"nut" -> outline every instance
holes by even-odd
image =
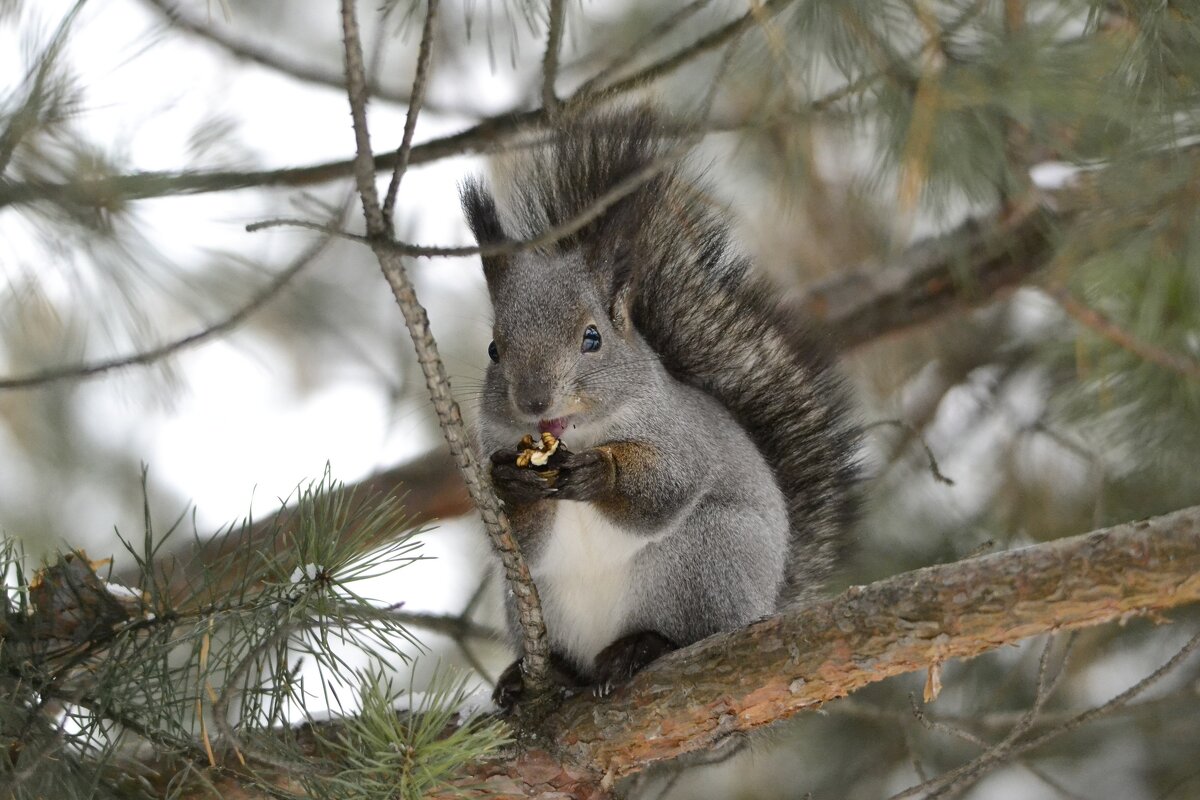
[[[516,466],[523,468],[533,468],[541,471],[545,469],[552,469],[565,458],[567,449],[564,443],[549,432],[543,432],[540,436],[540,441],[534,439],[532,435],[525,435],[518,444],[518,454],[516,460]]]

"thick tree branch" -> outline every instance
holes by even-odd
[[[1200,601],[1200,506],[1148,520],[1126,524],[1054,542],[910,572],[863,587],[854,587],[834,598],[727,633],[714,636],[654,663],[604,704],[577,696],[547,721],[547,733],[562,746],[569,761],[620,777],[692,751],[710,749],[734,733],[749,731],[852,693],[868,684],[954,658],[968,658],[1041,633],[1097,625]]]
[[[729,737],[768,725],[851,693],[871,683],[956,658],[970,658],[1038,634],[1119,621],[1200,601],[1200,506],[1145,521],[1130,523],[1054,542],[910,572],[866,586],[855,587],[834,598],[710,638],[656,661],[606,701],[580,694],[548,718],[543,731],[558,752],[558,759],[541,750],[478,765],[469,782],[482,781],[486,797],[533,797],[543,791],[599,792],[615,779],[636,773],[658,762],[718,746]],[[1029,752],[1028,742],[1013,751]]]
[[[868,684],[958,658],[970,658],[1037,635],[1150,615],[1200,601],[1200,506],[1144,521],[1129,523],[1058,541],[913,571],[866,586],[853,587],[836,597],[710,638],[658,660],[606,700],[585,693],[570,699],[544,721],[544,746],[501,753],[476,765],[460,781],[479,798],[535,798],[554,791],[585,798],[607,798],[614,780],[688,753],[711,750],[732,736],[757,729],[855,692]],[[1066,724],[1012,743],[1015,758],[1129,701],[1185,659],[1200,637],[1147,678],[1101,706],[1076,713]],[[249,792],[246,797],[266,797],[233,774],[216,783]],[[463,797],[460,789],[443,796]]]
[[[930,321],[946,313],[990,302],[1001,292],[1015,287],[1048,264],[1056,251],[1055,229],[1063,222],[1058,215],[1042,206],[994,223],[966,222],[951,232],[917,242],[884,269],[849,271],[819,284],[788,301],[787,306],[795,315],[816,321],[828,331],[838,349],[850,350],[877,339]]]

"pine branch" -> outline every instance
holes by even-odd
[[[836,597],[709,638],[658,660],[607,700],[579,694],[548,717],[541,731],[549,748],[510,752],[477,764],[460,780],[488,798],[534,797],[554,791],[594,798],[606,798],[614,780],[688,753],[710,751],[730,739],[845,696],[888,677],[925,669],[952,659],[968,659],[1037,635],[1104,624],[1200,602],[1200,506],[1144,521],[1128,523],[1058,541],[917,570],[865,586],[853,587]],[[1103,705],[1077,713],[1050,730],[1025,735],[1008,744],[1004,759],[1014,759],[1134,700],[1200,647],[1200,635],[1158,670]],[[217,780],[217,786],[247,792],[246,797],[266,796],[231,775]],[[938,785],[950,784],[968,771],[947,772]],[[1048,695],[1055,678],[1047,679],[1040,695]]]

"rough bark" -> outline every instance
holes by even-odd
[[[834,598],[710,638],[656,661],[606,701],[578,695],[548,718],[543,733],[558,746],[562,764],[611,779],[633,774],[658,762],[715,746],[730,735],[751,731],[849,694],[868,684],[955,658],[969,658],[1038,634],[1119,621],[1200,601],[1200,506],[1148,520],[1126,524],[1054,542],[913,571],[866,586],[854,587]],[[484,774],[496,765],[482,765]]]

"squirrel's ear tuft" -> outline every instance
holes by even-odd
[[[465,181],[460,188],[460,198],[468,223],[479,245],[501,244],[508,241],[508,237],[503,229],[494,197],[479,178],[472,178]],[[508,260],[504,256],[482,256],[485,277],[490,284]]]

